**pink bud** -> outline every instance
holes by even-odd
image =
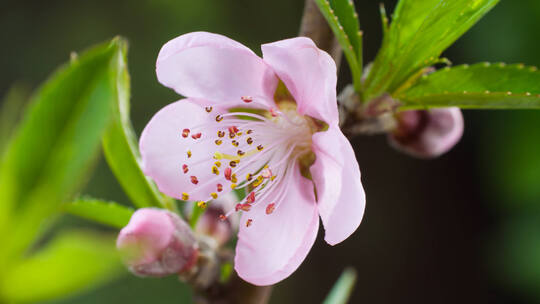
[[[123,256],[125,263],[133,274],[140,276],[145,276],[160,277],[185,271],[194,265],[196,261],[198,253],[198,247],[195,238],[188,225],[176,214],[163,209],[149,208],[143,208],[136,211],[131,218],[127,226],[121,230],[117,239],[117,247]]]
[[[437,157],[449,151],[462,137],[464,126],[463,116],[459,108],[442,108],[438,109],[400,112],[396,115],[397,123],[397,127],[388,137],[391,144],[395,148],[413,156],[424,158],[432,158]]]

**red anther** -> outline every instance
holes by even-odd
[[[196,176],[191,176],[190,179],[191,177],[191,182],[196,185],[197,183],[198,185],[198,180]]]
[[[243,204],[238,203],[237,205],[236,203],[235,210],[235,211],[239,211],[241,209],[242,205]]]
[[[272,117],[277,117],[278,115],[274,108],[270,108],[270,113]]]
[[[251,225],[253,221],[252,219],[248,219],[246,223],[246,227],[252,226]]]
[[[210,106],[206,107],[205,106],[205,110],[209,113],[212,111],[212,107]]]
[[[219,214],[219,219],[223,221],[227,219],[227,217],[225,215],[221,214],[220,216]]]
[[[182,137],[187,138],[189,136],[190,130],[188,129],[183,129],[182,133]]]
[[[199,139],[202,135],[202,133],[198,132],[200,133],[193,134],[192,137],[194,139]]]
[[[221,184],[217,184],[217,192],[221,192],[223,189],[223,185]]]
[[[251,207],[251,205],[246,203],[247,204],[241,204],[240,208],[242,211],[246,211],[246,212],[250,211]]]
[[[228,130],[229,132],[234,134],[240,131],[239,130],[236,126],[232,126],[228,128]]]
[[[245,103],[249,103],[253,101],[253,98],[250,96],[243,96],[241,97],[242,101],[244,101]]]
[[[184,173],[187,173],[189,170],[187,164],[184,164],[182,167]]]
[[[230,182],[232,175],[232,169],[230,168],[226,168],[224,172],[224,173],[226,180],[229,180]]]
[[[273,211],[275,210],[275,203],[271,203],[267,205],[266,210],[266,214],[270,214],[274,212]]]
[[[250,204],[254,202],[255,200],[255,192],[252,192],[247,196],[246,201],[249,205]]]

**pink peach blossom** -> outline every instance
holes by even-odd
[[[204,32],[184,34],[166,43],[159,53],[156,70],[159,81],[187,98],[166,106],[153,117],[143,132],[140,143],[144,172],[155,181],[162,192],[170,196],[185,200],[207,201],[222,196],[233,188],[246,189],[248,195],[226,214],[242,213],[235,258],[235,270],[244,280],[257,285],[270,285],[286,278],[300,266],[316,239],[320,216],[325,229],[325,240],[332,245],[342,242],[358,228],[364,212],[365,196],[360,177],[360,170],[351,145],[339,129],[336,96],[336,66],[330,56],[319,48],[308,38],[295,38],[262,45],[263,59],[241,44],[223,36]],[[283,82],[290,95],[278,89],[279,80]]]

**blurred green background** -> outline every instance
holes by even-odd
[[[466,111],[466,134],[456,148],[440,159],[428,161],[412,159],[391,149],[383,137],[360,137],[352,139],[361,168],[367,196],[367,208],[364,220],[357,233],[340,245],[331,247],[324,243],[321,232],[314,248],[298,271],[275,287],[271,303],[320,303],[345,266],[355,266],[359,275],[351,303],[540,303],[540,164],[540,111]],[[138,133],[158,109],[178,98],[177,94],[157,83],[154,70],[157,53],[165,42],[183,33],[202,30],[224,34],[247,45],[260,54],[259,44],[296,36],[303,7],[303,0],[256,1],[252,0],[128,0],[60,1],[3,0],[0,4],[0,95],[4,95],[13,84],[21,82],[33,88],[43,81],[58,65],[68,60],[71,53],[118,35],[126,36],[130,43],[129,66],[132,77],[132,119]],[[530,65],[540,65],[540,1],[536,0],[503,1],[476,26],[445,53],[455,64],[488,61],[520,62]],[[141,279],[125,276],[111,284],[70,298],[49,303],[186,303],[190,301],[189,290],[174,278],[162,279]],[[365,36],[366,60],[372,60],[379,46],[381,34],[377,0],[356,1]],[[103,160],[102,160],[84,193],[97,197],[124,202],[129,202]],[[91,224],[67,217],[62,225],[87,227]],[[343,87],[350,78],[344,64],[339,85]],[[384,1],[388,11],[392,11],[396,1]]]

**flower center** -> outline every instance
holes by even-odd
[[[182,199],[187,200],[192,196],[203,201],[217,198],[226,187],[233,189],[245,189],[248,194],[235,208],[221,218],[225,218],[234,212],[241,211],[247,212],[257,204],[266,204],[266,214],[271,214],[278,207],[289,186],[287,180],[299,159],[310,158],[312,134],[317,131],[317,122],[310,118],[297,114],[295,102],[281,101],[278,109],[258,110],[243,109],[239,111],[224,113],[216,113],[212,107],[205,107],[211,119],[201,125],[181,130],[182,140],[193,140],[193,145],[186,152],[186,161],[182,166],[183,173],[195,187],[193,194],[182,192]],[[192,173],[207,170],[212,173],[210,179],[206,173],[205,180]],[[196,149],[198,145],[206,147],[204,149]],[[252,221],[247,221],[246,226],[252,225]],[[249,96],[241,98],[249,100]],[[209,150],[209,145],[215,148]]]

